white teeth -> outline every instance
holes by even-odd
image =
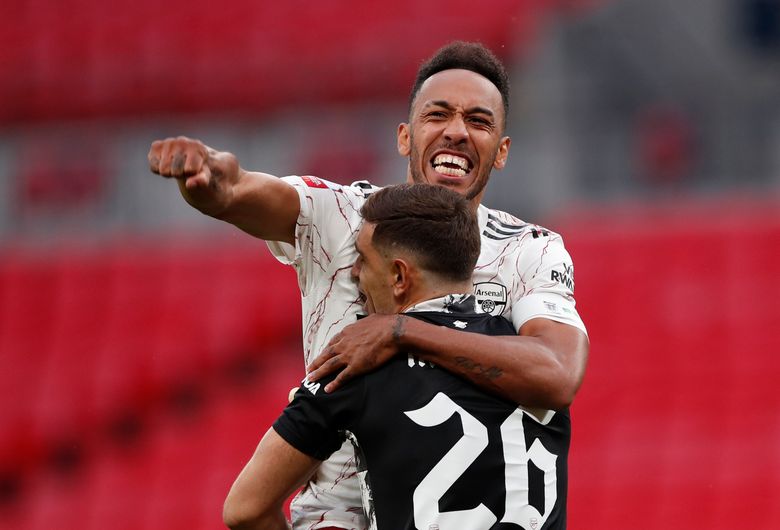
[[[436,166],[436,171],[441,174],[449,176],[463,177],[467,174],[463,169],[455,168],[450,168],[446,166]]]
[[[459,166],[464,172],[468,170],[468,162],[465,158],[453,155],[447,154],[440,154],[435,157],[433,164],[434,166],[438,166],[446,163],[455,164]],[[437,168],[438,170],[442,168]],[[444,172],[440,171],[445,174]]]

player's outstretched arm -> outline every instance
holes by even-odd
[[[575,327],[543,318],[536,318],[524,323],[517,336],[493,336],[464,332],[423,322],[417,319],[400,315],[384,315],[374,314],[346,327],[332,339],[322,353],[308,368],[308,380],[315,381],[330,373],[339,372],[335,380],[325,387],[326,392],[331,392],[351,378],[376,369],[400,351],[408,351],[449,371],[461,375],[484,389],[524,406],[544,409],[559,410],[570,405],[583,380],[590,345],[585,334]]]
[[[290,528],[283,512],[283,503],[295,490],[307,480],[321,462],[299,451],[290,445],[271,428],[267,432],[261,441],[252,457],[241,472],[232,486],[224,504],[223,519],[226,525],[233,530],[284,530]]]
[[[297,193],[292,186],[270,174],[246,171],[241,169],[235,156],[230,153],[217,151],[196,140],[184,137],[153,141],[148,156],[151,171],[164,177],[176,179],[183,198],[192,206],[205,214],[230,223],[250,234],[261,239],[293,243],[296,223],[300,207]]]

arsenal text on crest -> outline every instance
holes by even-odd
[[[474,292],[478,307],[482,312],[497,316],[502,314],[506,306],[507,298],[507,289],[504,285],[492,282],[482,282],[474,285]]]

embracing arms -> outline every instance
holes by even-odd
[[[318,358],[308,367],[310,380],[317,380],[327,374],[340,371],[335,380],[325,388],[331,391],[355,376],[375,369],[400,351],[413,352],[421,358],[468,379],[483,389],[528,407],[559,410],[570,405],[583,379],[588,356],[589,344],[586,335],[576,327],[543,318],[531,319],[522,326],[517,336],[493,336],[464,332],[431,324],[403,315],[371,315],[347,327],[334,337]]]

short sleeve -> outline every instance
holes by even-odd
[[[315,383],[308,382],[305,378],[295,395],[293,400],[284,410],[273,426],[276,432],[296,449],[316,459],[325,460],[334,452],[340,448],[345,438],[345,430],[355,423],[363,407],[364,397],[364,378],[357,378],[345,384],[332,393],[324,393],[324,386],[336,377],[331,376]]]
[[[536,236],[524,245],[522,251],[517,259],[517,268],[524,286],[524,290],[513,290],[512,295],[518,297],[513,300],[512,319],[515,329],[519,330],[524,323],[531,319],[541,317],[571,325],[587,333],[585,326],[575,307],[574,290],[574,269],[572,260],[565,248],[561,236],[546,230],[541,229],[535,232]]]
[[[316,284],[321,278],[331,274],[330,266],[334,258],[346,244],[350,244],[360,225],[360,209],[365,199],[365,194],[359,186],[344,186],[311,176],[289,176],[281,179],[293,186],[297,193],[300,204],[300,211],[296,225],[294,246],[285,242],[271,241],[266,243],[274,256],[282,263],[294,266],[297,272],[299,285],[304,296],[309,292],[311,286]]]

